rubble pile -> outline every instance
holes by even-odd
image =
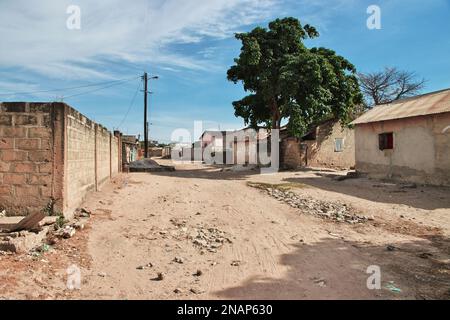
[[[186,220],[174,218],[169,221],[177,228],[175,232],[171,232],[171,236],[175,239],[182,241],[188,239],[192,241],[193,245],[199,249],[203,252],[208,252],[215,253],[226,243],[232,243],[232,240],[230,239],[228,234],[216,228],[212,227],[207,227],[203,225],[198,225],[194,227],[188,227]]]
[[[345,204],[337,202],[331,202],[322,200],[318,200],[307,196],[302,196],[290,191],[280,190],[276,188],[269,188],[265,189],[268,194],[278,200],[286,203],[292,207],[300,209],[304,213],[311,215],[317,216],[321,218],[338,222],[343,222],[353,224],[366,223],[369,219],[366,217],[357,215],[351,207]]]
[[[198,226],[195,230],[196,235],[193,237],[192,241],[195,246],[202,250],[205,250],[212,253],[216,253],[218,249],[220,249],[226,243],[233,243],[231,241],[226,233],[216,228],[209,228],[202,226]]]

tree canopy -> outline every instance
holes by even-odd
[[[262,125],[274,129],[280,129],[282,119],[288,119],[288,128],[291,133],[298,136],[304,134],[310,125],[322,119],[334,117],[344,123],[350,122],[354,107],[362,102],[362,96],[360,92],[355,67],[348,61],[331,50],[324,48],[307,48],[304,43],[305,40],[317,38],[319,34],[315,28],[309,25],[302,25],[297,18],[285,18],[276,20],[270,23],[268,28],[257,27],[250,32],[236,34],[236,38],[243,43],[239,57],[235,59],[235,65],[228,70],[228,80],[236,83],[243,82],[244,90],[249,94],[241,100],[233,102],[236,117],[243,117],[246,124],[256,128]]]

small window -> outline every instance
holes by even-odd
[[[335,152],[343,152],[344,150],[344,139],[342,138],[336,138],[335,141]]]
[[[382,150],[390,150],[394,149],[394,142],[393,133],[384,133],[379,135],[379,149]]]

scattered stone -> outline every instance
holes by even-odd
[[[200,225],[195,229],[193,234],[194,236],[193,240],[193,244],[198,247],[202,251],[207,251],[211,253],[216,253],[218,249],[222,248],[225,243],[233,243],[229,238],[226,233],[216,228],[206,227]]]
[[[88,218],[92,215],[91,211],[84,208],[81,208],[79,209],[75,212],[75,217]]]
[[[423,259],[428,259],[432,257],[434,255],[430,253],[422,253],[417,256]]]
[[[396,247],[392,245],[388,245],[387,248],[387,250],[392,252],[393,251],[397,250],[397,248]]]
[[[6,217],[6,210],[2,210],[1,212],[0,210],[0,217]]]
[[[201,270],[197,270],[195,274],[193,275],[199,277],[203,275],[203,272]]]
[[[351,224],[358,224],[367,222],[369,220],[367,217],[356,214],[354,209],[347,205],[339,202],[333,202],[315,199],[308,196],[303,196],[287,190],[274,188],[265,188],[264,191],[274,198],[289,205],[294,208],[299,209],[303,213],[319,217],[323,219],[330,220],[337,222],[343,222]],[[261,188],[255,186],[255,188]]]
[[[205,293],[205,290],[204,290],[200,288],[192,288],[191,287],[190,292],[198,295]]]
[[[162,272],[158,273],[157,272],[157,277],[154,279],[157,281],[163,281],[165,278],[165,274]]]
[[[175,257],[173,261],[174,262],[179,264],[183,264],[184,263],[184,259],[180,257]]]
[[[104,272],[100,272],[99,274],[98,272],[98,276],[104,278],[108,275]]]
[[[175,294],[181,294],[182,292],[183,291],[179,288],[176,288],[174,291]]]
[[[85,226],[84,223],[80,222],[75,222],[77,223],[74,223],[70,226],[72,227],[76,230],[83,230]]]
[[[57,231],[58,236],[63,237],[61,238],[67,239],[71,238],[75,235],[76,231],[75,228],[74,228],[70,226],[65,226],[65,227]]]
[[[326,280],[322,279],[315,279],[314,282],[317,286],[324,288],[327,286]]]
[[[231,266],[237,267],[241,265],[241,261],[237,260],[233,261],[232,260]]]

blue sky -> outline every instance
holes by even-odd
[[[321,34],[320,38],[308,42],[307,46],[322,46],[330,48],[347,58],[362,72],[376,71],[390,65],[414,72],[428,80],[426,92],[450,87],[450,0],[320,0],[312,1],[296,0],[136,0],[132,1],[110,0],[97,1],[79,0],[62,1],[43,0],[31,5],[27,0],[2,0],[0,4],[0,34],[1,38],[0,73],[0,101],[52,101],[61,99],[96,121],[112,129],[123,123],[120,129],[125,133],[136,134],[142,133],[143,97],[139,91],[127,117],[123,120],[140,83],[138,77],[144,71],[160,76],[160,80],[149,82],[154,95],[150,96],[150,135],[153,140],[168,141],[175,128],[193,129],[193,120],[204,120],[204,129],[236,129],[243,126],[243,121],[235,117],[231,102],[245,95],[241,87],[226,81],[226,72],[239,52],[240,44],[233,36],[235,32],[246,31],[258,25],[266,26],[269,21],[277,17],[293,16],[318,28]],[[32,92],[50,89],[71,87],[133,77],[137,79],[106,89],[70,98],[73,94],[84,93],[96,88],[86,88],[47,93],[13,94],[19,92]],[[381,8],[382,30],[369,30],[366,26],[368,5],[377,5]],[[66,26],[67,15],[66,10],[69,5],[78,5],[81,10],[81,30],[69,30]]]

